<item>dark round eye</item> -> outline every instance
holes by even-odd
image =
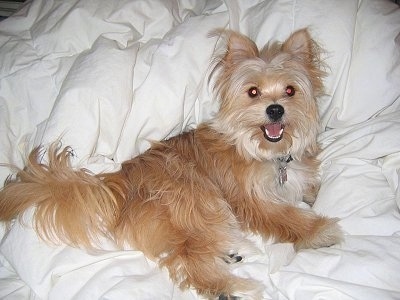
[[[248,94],[250,98],[254,98],[260,95],[259,89],[256,87],[251,87],[250,89],[249,87]]]
[[[293,86],[289,85],[287,86],[285,91],[288,96],[291,97],[295,95],[295,88]]]

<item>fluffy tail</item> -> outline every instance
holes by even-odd
[[[99,176],[95,176],[85,169],[73,170],[70,164],[71,149],[68,147],[61,149],[54,144],[49,149],[48,155],[49,161],[47,165],[40,163],[41,153],[40,147],[33,150],[29,156],[26,167],[18,172],[15,179],[8,179],[0,193],[0,220],[8,222],[17,217],[22,221],[22,215],[29,207],[35,207],[34,216],[34,227],[42,239],[53,242],[63,242],[75,246],[82,246],[86,248],[93,248],[101,236],[108,236],[111,229],[114,225],[116,214],[119,210],[119,203],[118,199],[102,180]]]

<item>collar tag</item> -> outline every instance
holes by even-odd
[[[283,186],[284,184],[287,180],[287,164],[293,160],[293,159],[290,154],[279,158],[278,159],[278,177],[280,186]]]

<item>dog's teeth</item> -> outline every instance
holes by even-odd
[[[261,126],[262,131],[263,130],[265,138],[269,141],[272,142],[278,142],[282,138],[284,130],[284,125],[278,122],[274,123],[271,123]]]
[[[283,133],[283,128],[280,130],[278,135],[272,135],[266,128],[265,131],[268,137],[273,138],[279,138]]]

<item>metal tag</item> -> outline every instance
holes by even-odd
[[[286,156],[278,158],[278,162],[279,166],[278,171],[278,177],[280,186],[283,186],[286,181],[288,180],[287,175],[287,165],[290,161],[294,160],[293,159],[290,154],[287,156]]]
[[[279,173],[279,182],[280,186],[284,186],[283,185],[287,180],[287,170],[286,166],[280,166],[278,171]]]

